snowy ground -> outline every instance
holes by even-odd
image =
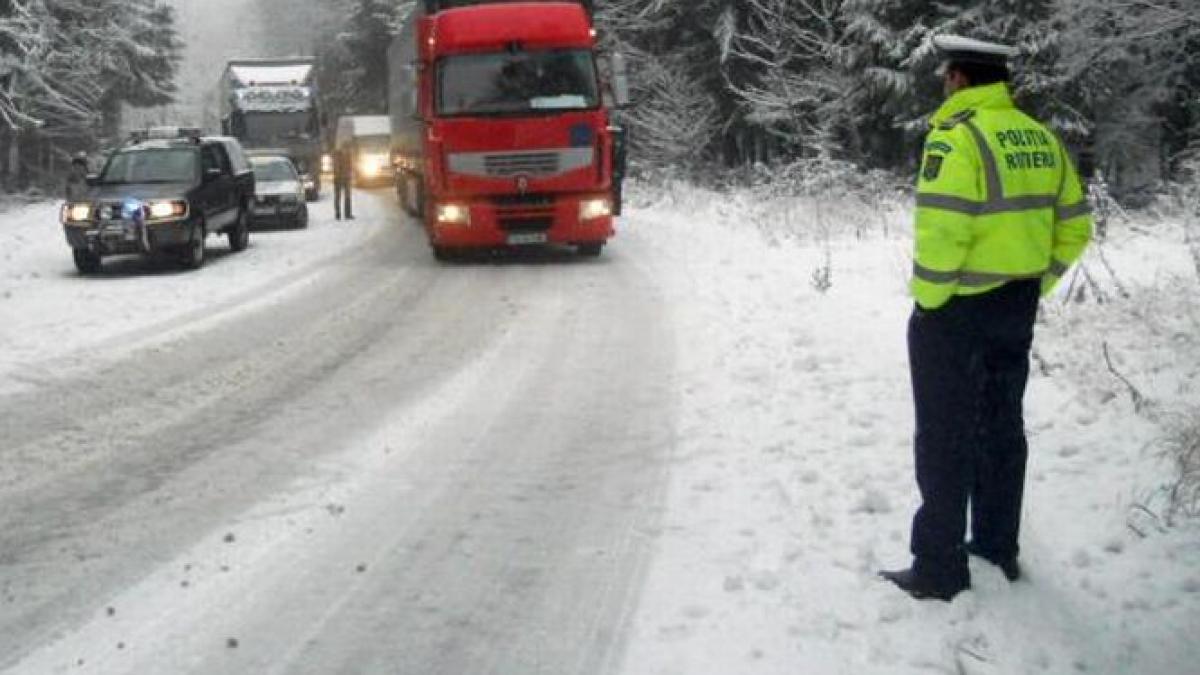
[[[1086,267],[1110,302],[1066,302],[1065,291],[1046,303],[1036,345],[1038,365],[1025,403],[1032,449],[1022,546],[1026,579],[1010,586],[995,569],[972,560],[974,589],[949,604],[917,604],[874,576],[877,569],[908,565],[907,534],[916,498],[911,459],[911,415],[903,334],[910,305],[904,289],[910,262],[906,204],[837,205],[788,201],[763,205],[719,198],[681,186],[630,217],[626,229],[651,242],[662,259],[683,341],[684,410],[671,477],[669,509],[626,664],[629,673],[1029,673],[1034,672],[1189,673],[1200,655],[1200,533],[1193,523],[1164,533],[1138,505],[1160,504],[1157,490],[1172,475],[1156,453],[1160,429],[1134,410],[1125,388],[1104,366],[1102,347],[1107,342],[1120,372],[1162,406],[1186,415],[1200,383],[1197,283],[1178,227],[1162,221],[1114,230],[1107,245],[1090,251]],[[818,293],[826,249],[832,264],[828,291]]]
[[[973,563],[973,588],[950,604],[914,602],[874,576],[877,569],[908,565],[907,534],[916,495],[910,456],[911,416],[903,335],[909,307],[904,288],[910,264],[904,199],[861,205],[724,196],[677,185],[665,191],[637,190],[603,265],[537,269],[443,269],[443,277],[495,278],[500,285],[534,274],[545,297],[500,298],[540,343],[576,334],[552,327],[561,298],[543,280],[562,275],[595,289],[617,274],[637,280],[667,310],[637,320],[655,322],[675,340],[672,388],[664,421],[674,420],[663,515],[636,536],[652,551],[640,595],[619,622],[628,631],[620,663],[581,661],[598,670],[626,673],[1185,673],[1200,657],[1200,531],[1193,522],[1163,527],[1161,491],[1170,468],[1157,454],[1165,420],[1187,413],[1199,383],[1196,280],[1176,225],[1158,219],[1114,229],[1104,248],[1090,251],[1087,266],[1095,284],[1081,303],[1062,295],[1045,303],[1027,405],[1031,455],[1023,541],[1025,580],[1009,586],[995,569]],[[115,261],[97,279],[76,276],[51,204],[15,208],[0,216],[0,398],[49,385],[136,350],[152,349],[303,294],[366,255],[388,219],[361,218],[354,225],[330,221],[326,200],[308,231],[256,233],[246,254],[224,255],[225,242],[213,239],[215,254],[199,273],[131,258]],[[513,345],[499,344],[417,406],[449,415],[456,401],[475,401],[471,388],[499,386],[486,375]],[[329,485],[304,487],[346,502],[383,467],[380,460],[338,463]],[[72,635],[58,636],[25,663],[50,663],[91,639],[118,639],[102,615]],[[148,615],[171,609],[165,596],[146,589],[178,587],[166,573],[149,576],[121,599]],[[304,521],[288,504],[247,502],[246,514],[278,514]],[[416,281],[451,285],[433,268]],[[276,558],[295,547],[279,532],[262,536],[282,540]],[[195,546],[221,547],[221,529]],[[1147,401],[1137,406],[1116,371]],[[0,564],[5,589],[20,574]],[[261,530],[280,518],[244,518]],[[405,442],[416,443],[434,431],[415,429]],[[357,436],[364,447],[387,426]],[[131,672],[127,663],[90,672]],[[192,623],[161,629],[178,637]],[[147,617],[142,638],[160,629]],[[654,303],[634,304],[628,311],[643,313]],[[580,376],[600,378],[583,361]],[[246,604],[226,591],[215,599]],[[499,372],[537,377],[535,369]],[[631,355],[629,368],[650,367]],[[88,664],[112,663],[89,654]]]

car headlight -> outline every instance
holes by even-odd
[[[388,165],[388,158],[384,155],[362,155],[359,159],[359,170],[364,177],[373,178],[382,175],[386,166]]]
[[[92,215],[92,208],[90,204],[84,203],[67,203],[62,207],[61,219],[64,224],[82,224],[90,222]]]
[[[580,202],[579,219],[583,221],[612,216],[612,208],[611,201],[607,198],[594,198],[592,199],[586,199]]]
[[[147,203],[146,208],[149,220],[155,220],[176,219],[185,217],[188,212],[188,205],[186,201],[182,200],[155,200]]]
[[[469,207],[463,204],[453,203],[443,203],[437,205],[436,214],[436,221],[438,224],[457,225],[470,225],[470,212]]]

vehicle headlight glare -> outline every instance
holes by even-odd
[[[584,199],[580,204],[580,220],[584,221],[611,216],[612,212],[611,201],[607,198]]]
[[[437,222],[440,224],[453,224],[466,225],[470,224],[470,214],[469,209],[466,205],[451,203],[438,204],[437,211]]]
[[[67,204],[64,208],[64,220],[67,222],[88,222],[91,218],[92,212],[91,205],[84,203]]]
[[[186,202],[180,201],[167,201],[156,201],[148,203],[148,212],[151,219],[157,220],[182,217],[187,213],[187,207]]]

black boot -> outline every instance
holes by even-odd
[[[935,599],[949,602],[960,592],[969,588],[970,584],[968,580],[951,581],[927,579],[916,573],[913,568],[908,569],[878,572],[881,577],[891,582],[917,600]]]
[[[1015,582],[1021,578],[1021,570],[1019,565],[1015,556],[998,556],[991,554],[980,547],[976,542],[972,540],[966,544],[966,550],[969,555],[978,557],[998,567],[1009,582]]]

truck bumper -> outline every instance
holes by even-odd
[[[469,200],[449,199],[438,200],[430,207],[427,225],[431,244],[445,248],[486,248],[546,244],[562,244],[569,245],[603,243],[615,234],[612,215],[581,218],[581,205],[584,201],[610,198],[608,194],[579,194],[575,195],[510,196],[478,198]],[[439,222],[438,217],[441,205],[451,204],[466,208],[469,213],[469,222]]]

